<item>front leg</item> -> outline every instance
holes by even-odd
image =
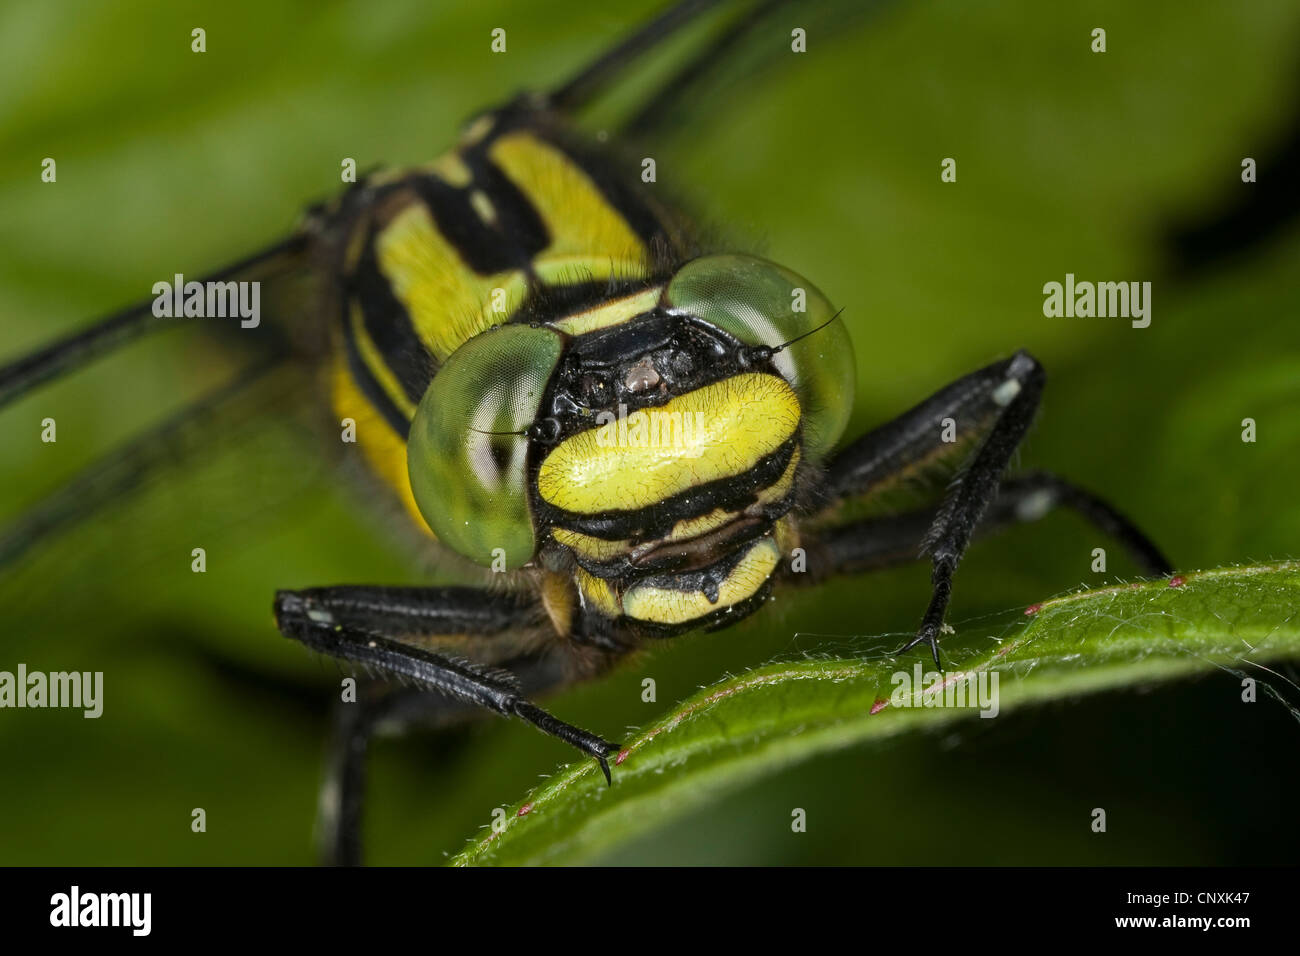
[[[366,753],[377,728],[389,723],[424,723],[477,707],[520,718],[594,757],[610,782],[608,759],[619,746],[555,718],[526,699],[520,680],[537,689],[564,682],[551,662],[510,650],[509,634],[535,628],[538,610],[528,598],[469,588],[332,587],[277,593],[274,609],[280,632],[332,657],[360,664],[382,677],[410,685],[389,690],[377,698],[343,706],[335,730],[318,819],[318,834],[325,863],[351,865],[360,863]],[[450,643],[470,653],[503,636],[508,643],[496,668],[436,653],[398,638],[452,636]]]
[[[991,535],[1017,524],[1037,521],[1061,506],[1073,511],[1102,533],[1116,540],[1132,561],[1149,575],[1170,575],[1174,568],[1148,536],[1104,499],[1054,474],[1042,471],[1005,478],[975,531],[975,537]],[[808,573],[785,573],[786,580],[793,584],[816,585],[833,576],[876,571],[916,561],[938,512],[934,506],[822,527],[800,537],[809,556]]]
[[[391,635],[486,633],[503,630],[513,619],[520,624],[530,621],[526,603],[470,588],[398,588],[343,587],[278,592],[275,603],[276,622],[281,632],[326,655],[360,664],[382,676],[408,682],[508,716],[518,717],[595,758],[609,782],[608,758],[619,746],[557,719],[522,696],[517,682],[506,672],[460,660],[456,660],[407,643]]]
[[[823,490],[828,501],[872,493],[929,464],[972,449],[924,535],[923,547],[932,560],[932,596],[915,638],[900,649],[900,653],[925,642],[939,667],[938,638],[951,596],[953,576],[976,528],[996,494],[1003,473],[1031,423],[1038,406],[1045,378],[1041,365],[1030,355],[1022,350],[1009,359],[988,366],[958,380],[894,420],[866,435],[837,455],[829,465]],[[952,430],[957,441],[943,442],[944,430]]]

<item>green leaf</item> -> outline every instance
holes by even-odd
[[[959,719],[977,719],[975,707],[921,705],[965,684],[963,676],[987,672],[984,686],[994,692],[997,714],[1034,702],[1059,699],[1111,688],[1132,687],[1221,668],[1242,676],[1255,676],[1269,693],[1267,659],[1300,656],[1300,561],[1262,566],[1227,568],[1065,595],[1025,609],[1030,620],[997,641],[949,640],[947,669],[939,683],[907,693],[900,675],[916,676],[921,658],[887,656],[874,659],[804,660],[761,667],[703,690],[633,737],[621,755],[609,788],[592,761],[575,762],[544,783],[453,860],[456,865],[572,864],[590,861],[674,817],[774,771],[817,754]]]

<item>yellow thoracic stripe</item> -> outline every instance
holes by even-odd
[[[447,183],[458,188],[465,188],[473,181],[473,173],[457,151],[452,151],[442,155],[426,167]]]
[[[638,315],[652,310],[658,302],[662,291],[662,286],[656,286],[637,293],[607,302],[593,308],[567,316],[551,323],[558,330],[574,336],[624,323]]]
[[[643,583],[634,585],[624,594],[621,602],[623,613],[630,618],[669,625],[684,624],[741,602],[755,595],[775,570],[780,560],[780,554],[776,542],[769,536],[753,543],[738,563],[719,585],[716,603],[701,591],[685,591]]]
[[[560,150],[526,130],[504,134],[487,148],[489,157],[518,188],[541,219],[549,235],[549,244],[527,265],[540,282],[553,285],[610,278],[635,279],[646,276],[648,253],[644,243],[582,168]],[[406,307],[416,334],[439,362],[471,337],[510,319],[528,292],[527,268],[522,267],[487,275],[476,273],[462,258],[455,244],[443,235],[426,205],[418,201],[397,213],[374,237],[375,260],[397,299]],[[461,156],[454,151],[425,166],[423,172],[459,189],[471,189],[470,198],[476,214],[491,226],[497,213],[490,195],[475,187],[472,171]]]
[[[331,370],[333,402],[335,413],[339,420],[350,418],[355,421],[357,442],[371,469],[393,492],[401,502],[416,527],[428,535],[432,534],[415,501],[408,474],[406,444],[388,425],[370,401],[361,393],[347,365],[342,346],[335,347]]]
[[[382,356],[366,328],[363,314],[360,305],[353,301],[350,307],[349,319],[354,340],[361,359],[385,393],[397,408],[410,420],[414,415],[416,408],[398,382],[391,369],[384,361]]]
[[[643,263],[646,253],[644,244],[620,214],[610,204],[589,176],[563,152],[526,130],[503,134],[489,147],[488,156],[529,200],[549,232],[551,242],[534,264],[539,267],[548,260],[572,260],[610,259],[630,263]]]
[[[544,459],[538,473],[538,489],[542,498],[553,506],[576,514],[594,514],[614,510],[639,510],[702,484],[744,474],[790,439],[799,425],[800,409],[796,393],[782,378],[762,373],[741,373],[674,398],[664,405],[627,414],[625,423],[615,422],[578,433],[562,441]]]
[[[522,269],[480,277],[463,263],[453,245],[441,234],[426,207],[416,203],[401,212],[375,236],[375,251],[380,270],[389,281],[395,295],[407,309],[416,333],[440,362],[471,337],[510,318],[527,292],[526,277]],[[500,311],[493,291],[499,289]]]

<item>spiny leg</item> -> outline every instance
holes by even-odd
[[[367,757],[370,743],[382,727],[391,724],[402,728],[417,723],[432,724],[440,717],[469,709],[468,705],[446,697],[430,695],[421,689],[368,684],[358,690],[357,702],[336,704],[327,754],[327,763],[319,797],[316,824],[316,840],[321,864],[333,866],[356,866],[361,864]]]
[[[974,537],[984,537],[1004,530],[1010,526],[1039,520],[1058,507],[1070,508],[1104,534],[1118,541],[1135,563],[1150,575],[1172,574],[1172,566],[1153,542],[1139,528],[1101,498],[1056,475],[1042,471],[1006,478],[1000,485],[996,497],[975,529]],[[791,583],[814,585],[834,576],[861,573],[907,564],[920,559],[923,540],[936,519],[937,507],[928,507],[826,527],[804,538],[803,545],[809,554],[808,573],[786,575]]]
[[[365,698],[359,688],[356,702],[336,704],[327,749],[327,761],[318,799],[315,834],[320,864],[328,866],[359,866],[362,860],[361,840],[362,814],[365,792],[365,770],[367,753],[375,724],[374,711],[379,705]]]
[[[1021,351],[986,381],[986,394],[973,397],[974,402],[992,401],[1004,408],[974,457],[955,482],[939,511],[926,539],[926,549],[932,559],[932,597],[916,637],[901,648],[902,653],[921,643],[929,645],[936,667],[940,666],[938,638],[951,596],[953,575],[969,543],[971,535],[994,496],[1002,475],[1031,424],[1038,406],[1045,376],[1041,367],[1028,353]]]
[[[466,720],[482,710],[475,705],[440,694],[434,695],[419,687],[397,686],[374,680],[358,688],[357,702],[336,704],[325,776],[320,792],[316,828],[318,850],[322,864],[352,866],[362,863],[362,833],[367,776],[366,765],[370,742],[376,737],[403,733],[412,728],[429,729],[440,728]],[[528,655],[500,664],[529,694],[540,693],[563,684],[568,676],[563,654]]]
[[[562,721],[527,700],[517,673],[450,658],[396,639],[392,635],[466,635],[470,641],[533,625],[536,610],[527,598],[470,588],[417,588],[339,587],[278,592],[275,603],[276,621],[282,633],[328,655],[365,666],[381,676],[412,683],[424,701],[399,691],[377,703],[349,705],[360,709],[340,722],[322,809],[334,816],[321,827],[330,843],[327,855],[338,862],[356,862],[360,853],[359,829],[364,788],[364,759],[370,737],[383,720],[423,721],[448,711],[439,698],[429,698],[427,691],[438,691],[454,704],[483,708],[522,719],[594,757],[610,783],[609,758],[619,746]],[[529,678],[534,686],[558,681]]]
[[[1041,365],[1024,350],[1006,361],[995,363],[959,379],[898,418],[863,437],[836,456],[829,466],[824,490],[830,499],[871,492],[912,467],[948,453],[942,438],[945,420],[962,439],[960,447],[976,445],[939,507],[923,542],[932,560],[932,596],[915,638],[899,650],[905,651],[921,643],[928,644],[939,667],[938,638],[952,591],[953,575],[981,518],[994,498],[1005,469],[1032,422],[1045,380]]]
[[[294,621],[294,611],[282,608],[279,623],[282,631],[321,653],[363,665],[394,679],[406,679],[428,690],[441,692],[507,716],[517,716],[596,759],[608,782],[611,776],[606,758],[617,752],[618,745],[559,720],[524,698],[514,682],[501,673],[458,661],[370,632],[349,626],[324,624],[302,618]]]
[[[1065,507],[1075,512],[1104,534],[1118,542],[1135,562],[1149,575],[1160,576],[1172,574],[1175,568],[1154,542],[1120,511],[1102,498],[1055,474],[1043,471],[1036,471],[1007,478],[1000,487],[998,495],[981,525],[981,530],[1001,525],[1035,520],[1057,507]]]

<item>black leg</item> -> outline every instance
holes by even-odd
[[[361,853],[359,836],[366,750],[377,726],[385,721],[409,722],[446,714],[446,704],[486,709],[523,720],[595,758],[607,781],[611,781],[608,759],[619,746],[562,721],[527,700],[513,659],[494,666],[448,656],[399,640],[392,635],[415,636],[457,635],[470,651],[474,640],[485,644],[500,635],[506,644],[501,654],[516,655],[510,633],[536,626],[536,609],[527,597],[469,588],[411,588],[341,587],[279,592],[274,605],[280,631],[322,653],[363,666],[386,679],[407,682],[417,694],[397,692],[366,704],[343,705],[356,713],[342,716],[336,728],[335,750],[322,799],[322,838],[328,842],[327,855],[337,862],[355,862]]]
[[[920,560],[922,543],[928,530],[933,523],[936,509],[924,508],[893,515],[887,515],[825,528],[811,534],[801,533],[801,544],[807,555],[807,570],[798,573],[787,572],[784,579],[791,583],[810,586],[819,584],[831,577],[869,572],[911,563]]]
[[[923,542],[932,560],[932,597],[915,638],[900,650],[927,643],[938,666],[938,637],[951,595],[953,574],[976,528],[994,496],[1008,463],[1032,422],[1041,394],[1045,374],[1037,361],[1023,350],[1004,362],[994,363],[949,385],[899,418],[866,435],[837,456],[829,465],[824,491],[829,500],[873,492],[904,474],[967,449],[974,449],[948,491]],[[957,442],[943,442],[945,419]]]
[[[997,498],[981,523],[980,531],[993,530],[999,526],[1036,520],[1054,508],[1065,507],[1074,511],[1104,534],[1120,543],[1132,560],[1148,574],[1158,576],[1173,574],[1173,566],[1160,549],[1135,524],[1102,498],[1054,474],[1047,472],[1033,472],[1008,478],[1001,485]]]
[[[359,687],[356,702],[337,704],[328,748],[326,769],[319,796],[316,824],[316,838],[321,864],[335,866],[359,866],[362,862],[362,826],[367,774],[367,756],[371,740],[387,725],[399,729],[416,724],[431,724],[469,707],[449,698],[430,695],[419,689],[368,683]]]
[[[377,634],[338,624],[328,625],[301,618],[294,620],[294,612],[282,609],[278,622],[281,630],[315,650],[333,657],[361,664],[387,677],[408,680],[428,690],[437,691],[507,716],[516,716],[595,758],[608,781],[611,776],[606,758],[617,752],[618,745],[559,720],[522,697],[514,681],[502,673],[451,659]]]
[[[1158,549],[1132,523],[1099,498],[1052,475],[1038,474],[1003,482],[1003,473],[1031,424],[1040,399],[1045,377],[1039,362],[1022,350],[1010,359],[986,367],[953,383],[901,416],[854,442],[829,464],[818,504],[825,511],[852,497],[867,497],[967,457],[922,538],[922,548],[932,559],[932,596],[916,636],[900,652],[925,642],[939,666],[938,639],[952,591],[953,575],[975,531],[986,519],[992,524],[1033,519],[1057,504],[1069,506],[1122,543],[1146,571],[1165,574],[1171,566]],[[877,566],[901,558],[900,542],[916,533],[923,511],[870,522],[856,532],[832,531],[826,541],[830,560],[853,566]],[[1007,493],[1000,504],[989,511],[1001,486]]]
[[[359,686],[356,703],[338,703],[329,745],[326,771],[319,798],[316,833],[319,856],[324,865],[359,865],[362,861],[362,829],[367,776],[367,759],[371,741],[377,737],[400,734],[416,728],[429,729],[444,728],[483,712],[478,706],[440,694],[431,694],[419,687],[396,686],[380,681],[370,681]],[[565,653],[528,655],[499,665],[510,673],[529,694],[546,692],[572,679]]]
[[[826,508],[848,499],[877,495],[891,488],[917,481],[925,483],[943,479],[987,437],[1008,406],[999,402],[998,388],[1006,388],[999,396],[1006,397],[1010,389],[1021,387],[1019,382],[1007,386],[1010,364],[1024,360],[1037,369],[1037,362],[1023,352],[1011,359],[994,363],[949,384],[904,413],[855,440],[830,460],[819,495]],[[952,441],[944,441],[945,420],[951,419]]]
[[[282,633],[332,657],[360,664],[386,677],[399,680],[510,716],[516,716],[595,758],[609,781],[610,775],[606,758],[617,751],[617,745],[563,722],[532,704],[521,695],[517,682],[506,672],[437,654],[389,636],[379,630],[360,627],[351,621],[363,620],[396,634],[464,633],[477,623],[485,632],[501,630],[506,618],[523,608],[516,598],[463,588],[400,589],[350,588],[278,592],[275,604],[276,620]]]
[[[988,435],[945,499],[926,538],[926,550],[932,557],[932,597],[916,637],[901,648],[900,653],[924,642],[929,646],[935,662],[939,667],[938,638],[951,596],[953,575],[968,545],[972,533],[995,494],[1003,473],[1029,427],[1038,406],[1045,376],[1041,367],[1028,353],[1021,351],[995,372],[986,383],[985,394],[972,396],[972,401],[981,404],[991,401],[1002,407]]]
[[[366,756],[375,725],[374,704],[359,690],[356,702],[336,704],[330,739],[327,745],[327,765],[318,798],[315,835],[321,864],[331,866],[359,866],[362,861],[361,836],[366,774]]]
[[[515,629],[530,628],[538,622],[534,600],[529,595],[465,587],[430,587],[336,586],[277,592],[274,608],[282,633],[306,642],[299,631],[308,624],[331,629],[336,625],[388,637],[395,635],[461,635],[485,637]]]
[[[1140,529],[1102,499],[1051,473],[1037,472],[1005,479],[975,531],[976,538],[992,534],[1012,525],[1037,521],[1060,506],[1070,508],[1107,536],[1119,541],[1132,560],[1149,575],[1172,574],[1172,566],[1153,542]],[[923,557],[922,548],[926,535],[935,522],[938,508],[929,507],[827,527],[803,536],[803,546],[808,553],[808,571],[796,574],[787,571],[785,579],[794,584],[814,585],[834,576],[861,573],[911,563]]]

